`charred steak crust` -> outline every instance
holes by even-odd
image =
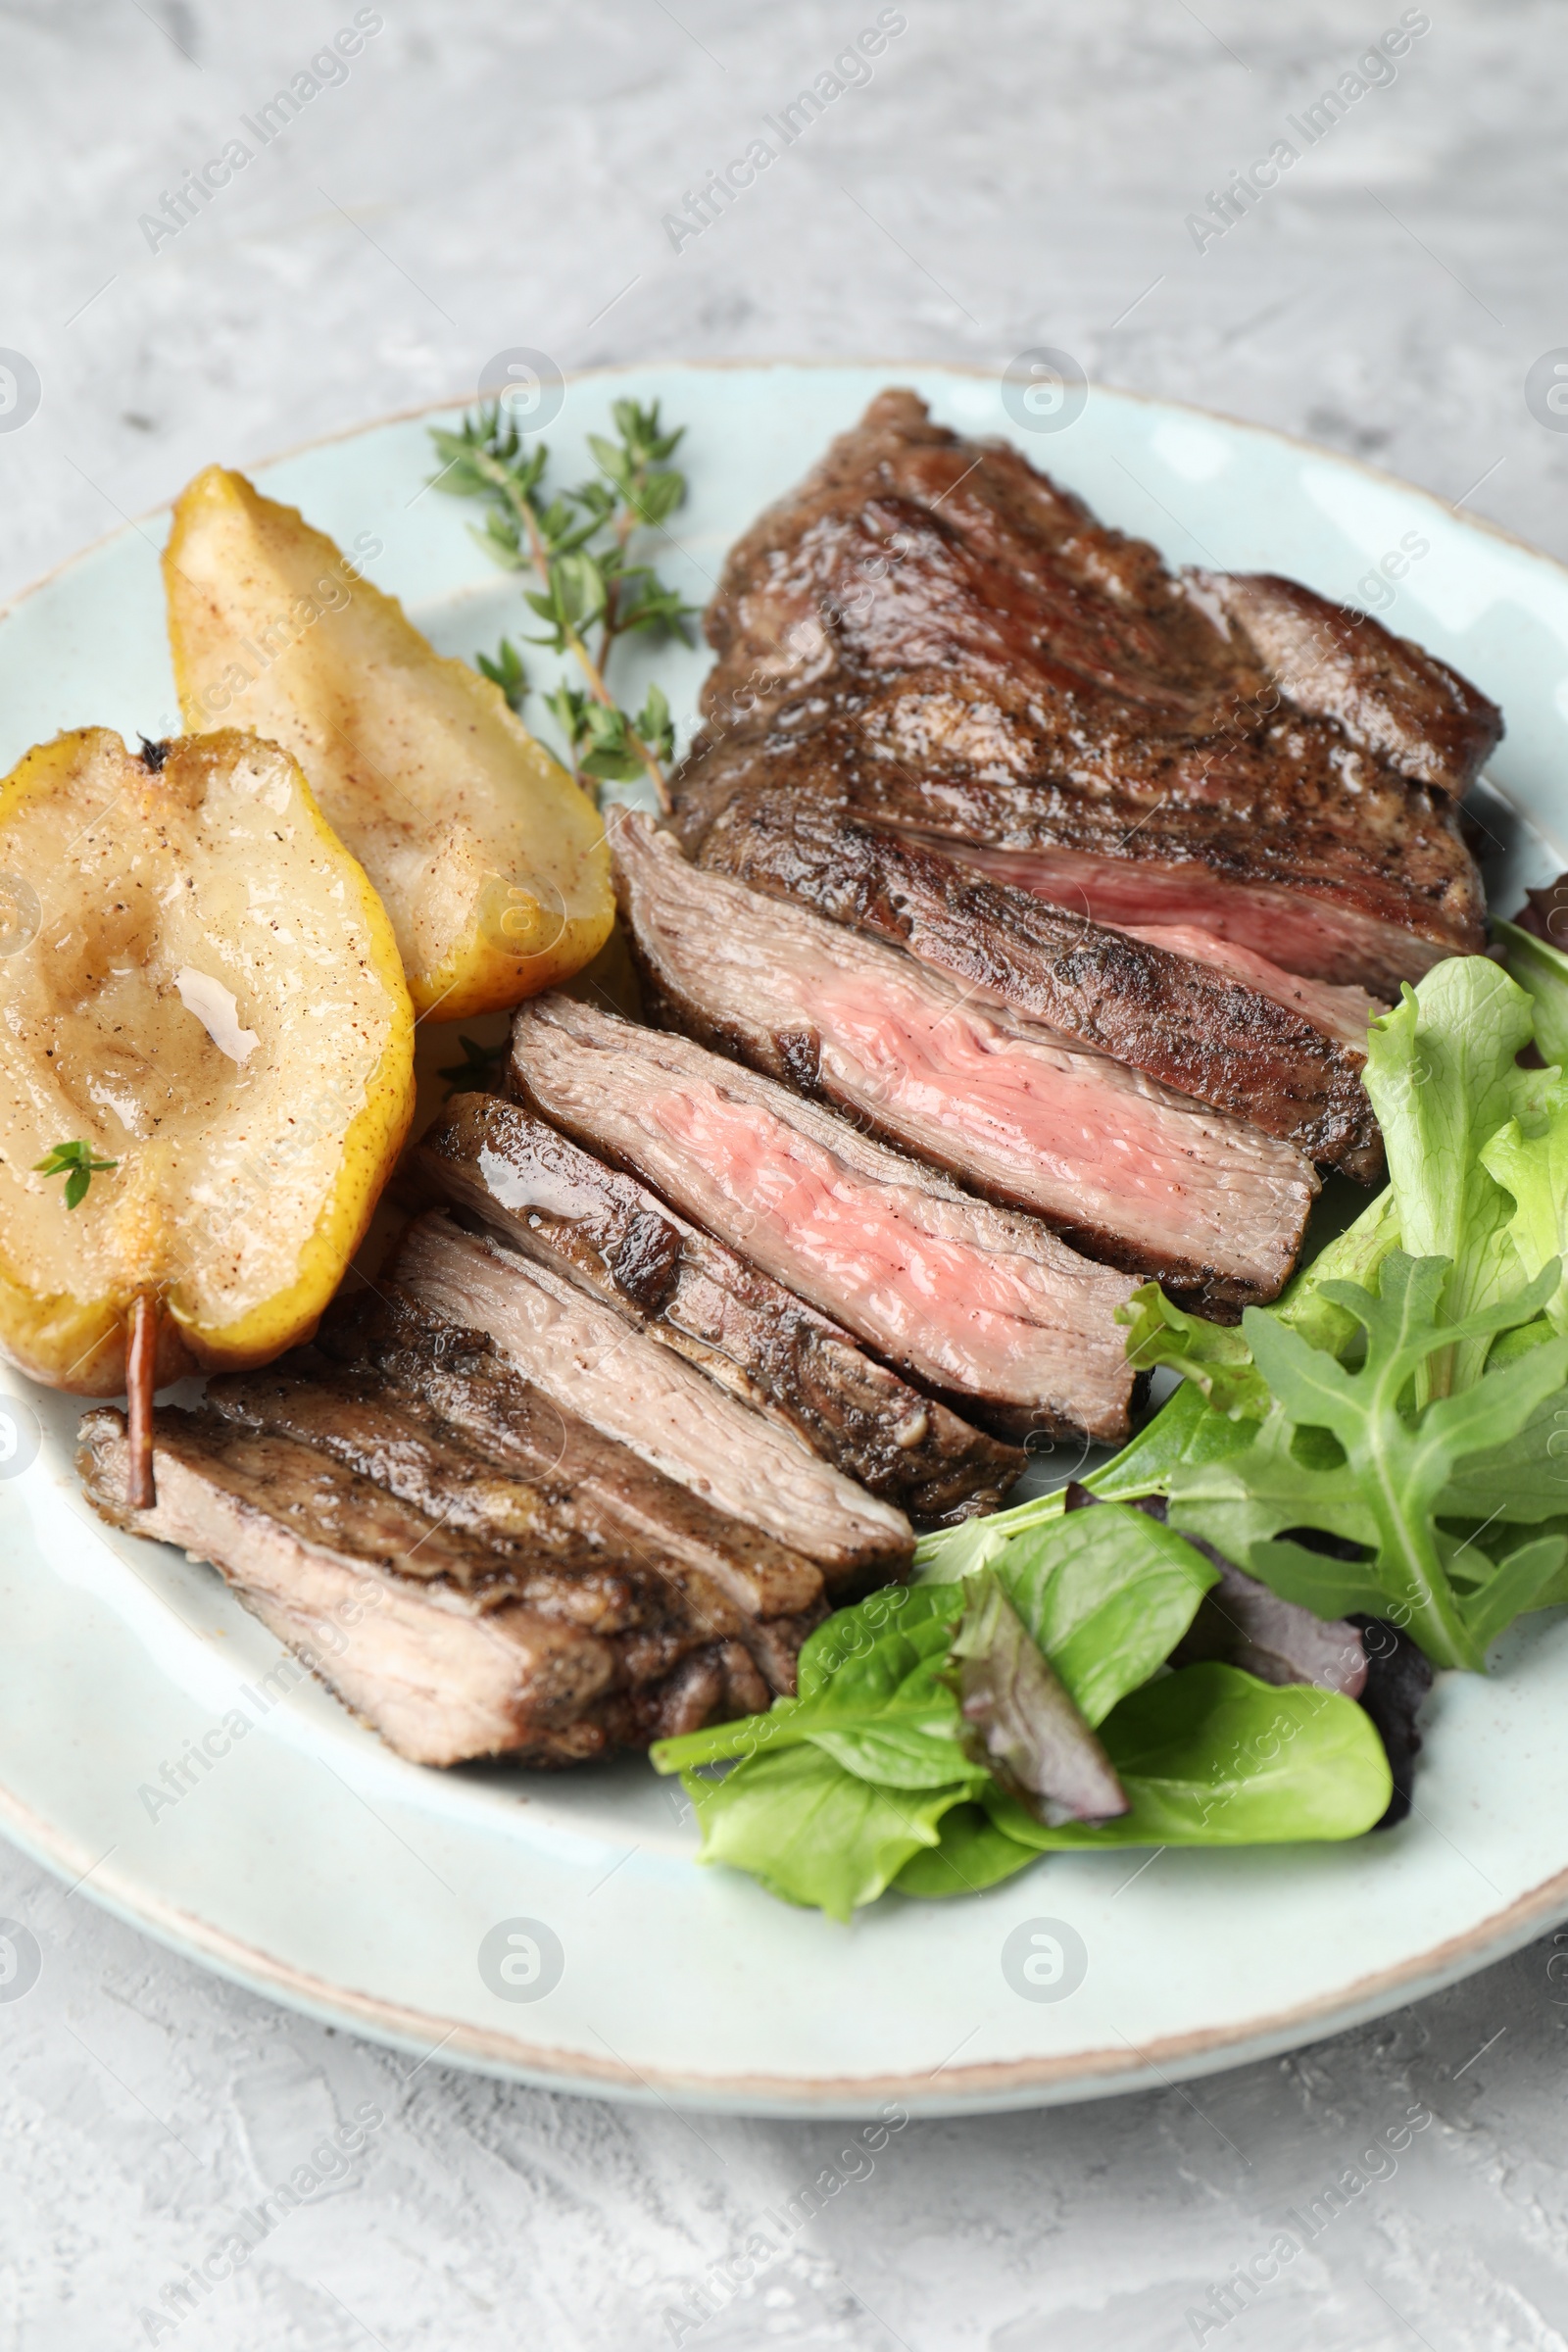
[[[923,960],[1180,1092],[1249,1118],[1267,1133],[1294,1142],[1307,1156],[1371,1183],[1383,1172],[1382,1139],[1358,1073],[1363,1059],[1287,1008],[1195,960],[1140,941],[965,867],[959,860],[807,798],[757,793],[733,801],[706,835],[701,865],[903,946]]]
[[[566,1270],[749,1404],[781,1420],[826,1460],[926,1525],[946,1524],[997,1508],[1025,1463],[1023,1453],[977,1430],[866,1355],[848,1333],[709,1235],[676,1216],[632,1178],[611,1168],[517,1103],[478,1093],[457,1097],[427,1132],[408,1168],[421,1199],[440,1198],[481,1216],[527,1252]]]
[[[719,659],[704,689],[705,732],[676,784],[682,838],[695,843],[734,792],[751,786],[825,792],[864,815],[1036,860],[1046,896],[1085,887],[1085,862],[1112,869],[1087,907],[1098,919],[1158,922],[1156,910],[1115,912],[1108,897],[1150,886],[1166,906],[1295,969],[1389,992],[1444,956],[1484,945],[1482,887],[1452,805],[1501,730],[1491,704],[1444,664],[1290,584],[1173,577],[1152,547],[1105,528],[1006,445],[966,442],[931,422],[912,393],[887,391],[798,490],[763,515],[733,549],[706,624]]]

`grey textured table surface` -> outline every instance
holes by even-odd
[[[1568,444],[1526,408],[1526,370],[1568,334],[1560,267],[1568,21],[1551,2],[1433,7],[1393,86],[1373,87],[1254,212],[1200,252],[1186,220],[1401,14],[1325,1],[1048,0],[987,9],[912,0],[871,81],[835,104],[728,216],[675,252],[662,220],[878,15],[874,3],[387,1],[360,54],[201,216],[151,249],[140,220],[356,15],[351,3],[226,10],[211,0],[10,0],[0,15],[7,222],[0,339],[37,366],[44,398],[26,429],[0,435],[0,588],[9,591],[219,458],[234,463],[472,384],[492,351],[524,342],[571,367],[651,355],[927,355],[1000,366],[1026,345],[1065,346],[1094,374],[1282,426],[1368,458],[1568,556]],[[526,2092],[393,2057],[245,1996],[157,1948],[0,1850],[0,1910],[30,1923],[45,1956],[38,1984],[0,2012],[0,2352],[85,2352],[174,2337],[163,2291],[363,2101],[386,2117],[345,2178],[285,2218],[243,2270],[178,2324],[181,2352],[377,2345],[632,2352],[667,2343],[1147,2352],[1223,2337],[1227,2347],[1560,2346],[1568,2342],[1568,2198],[1561,2179],[1567,1970],[1549,1942],[1366,2032],[1183,2089],[1031,2116],[907,2128],[744,2293],[698,2328],[695,2290],[762,2208],[795,2198],[843,2144],[834,2127],[711,2121]],[[1435,2120],[1223,2328],[1208,2294],[1414,2104]]]

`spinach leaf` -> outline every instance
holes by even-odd
[[[807,1745],[756,1756],[719,1782],[689,1772],[682,1781],[699,1817],[703,1861],[728,1863],[752,1874],[773,1893],[796,1904],[819,1907],[833,1917],[847,1921],[854,1909],[875,1899],[915,1853],[938,1845],[943,1815],[971,1793],[967,1784],[917,1791],[879,1787],[840,1767],[817,1747]]]
[[[892,1883],[895,1891],[926,1898],[941,1898],[980,1891],[1014,1875],[1039,1859],[1039,1850],[1010,1837],[994,1822],[982,1803],[971,1800],[956,1804],[942,1819],[939,1845],[918,1851],[903,1866]]]
[[[1155,1672],[1187,1630],[1205,1592],[1218,1581],[1218,1571],[1169,1528],[1142,1513],[1111,1502],[1071,1514],[1017,1539],[999,1559],[994,1572],[1088,1724],[1098,1726],[1117,1700]]]
[[[1272,1687],[1236,1668],[1212,1662],[1183,1668],[1128,1695],[1106,1720],[1102,1736],[1132,1804],[1128,1814],[1104,1825],[1043,1826],[999,1791],[982,1797],[993,1824],[1016,1843],[1046,1850],[1140,1845],[1270,1843],[1354,1838],[1372,1827],[1387,1809],[1393,1781],[1383,1744],[1366,1713],[1350,1699],[1306,1686]]]
[[[658,1742],[650,1753],[657,1770],[665,1773],[733,1760],[744,1761],[811,1742],[852,1775],[895,1788],[919,1789],[984,1776],[966,1760],[958,1744],[961,1726],[956,1696],[946,1676],[948,1654],[965,1602],[962,1587],[891,1588],[836,1614],[809,1636],[799,1657],[797,1698],[778,1700],[769,1712]]]

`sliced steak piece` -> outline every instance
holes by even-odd
[[[767,512],[733,550],[706,624],[719,660],[703,692],[708,728],[676,785],[684,838],[695,841],[738,789],[823,792],[858,813],[1007,858],[1006,878],[1118,925],[1193,922],[1296,971],[1391,994],[1446,955],[1482,949],[1484,898],[1453,806],[1501,728],[1493,707],[1450,671],[1365,623],[1345,646],[1320,600],[1294,589],[1288,627],[1278,594],[1247,581],[1234,589],[1264,644],[1224,611],[1216,584],[1173,577],[1152,548],[1106,529],[1008,447],[961,441],[931,422],[912,393],[886,392],[794,496]]]
[[[1099,1258],[1150,1276],[1203,1306],[1235,1306],[1276,1296],[1295,1261],[1318,1181],[1298,1150],[1012,1012],[996,995],[961,986],[906,953],[687,862],[672,835],[629,814],[615,826],[611,845],[617,896],[655,1016],[833,1103],[858,1121],[1004,1204],[1032,1212]]]
[[[867,1356],[845,1332],[713,1238],[679,1218],[631,1178],[600,1161],[517,1103],[476,1092],[455,1098],[405,1165],[405,1185],[483,1217],[525,1253],[573,1276],[748,1404],[780,1420],[826,1461],[925,1524],[941,1524],[995,1509],[1025,1464],[1023,1453],[973,1428]]]
[[[1374,753],[1401,773],[1460,800],[1502,736],[1501,713],[1471,683],[1411,641],[1395,638],[1376,618],[1337,606],[1298,583],[1267,574],[1236,575],[1199,571],[1190,576],[1199,596],[1210,598],[1297,709],[1340,723],[1352,742]]]
[[[621,1632],[643,1623],[645,1578],[656,1575],[718,1636],[739,1633],[746,1620],[808,1612],[822,1598],[821,1575],[813,1564],[745,1523],[708,1510],[697,1498],[507,1371],[483,1336],[425,1326],[422,1340],[412,1339],[421,1320],[397,1303],[368,1310],[366,1319],[384,1329],[389,1311],[399,1316],[397,1349],[378,1348],[340,1315],[332,1338],[336,1349],[358,1343],[351,1361],[321,1348],[298,1350],[265,1370],[212,1382],[206,1404],[226,1419],[326,1454],[425,1515],[439,1529],[402,1573],[445,1577],[484,1605],[509,1597],[602,1632]],[[414,1379],[388,1376],[388,1354],[414,1367]],[[466,1426],[447,1418],[442,1403],[463,1413]],[[439,1355],[436,1379],[418,1376]]]
[[[632,1172],[672,1205],[845,1326],[906,1375],[1010,1435],[1124,1437],[1133,1383],[1115,1311],[1131,1295],[1132,1279],[1077,1255],[1036,1219],[1002,1209],[965,1193],[938,1173],[864,1138],[831,1112],[679,1037],[647,1030],[557,994],[527,1003],[514,1020],[512,1077],[520,1094],[588,1148]]]
[[[774,795],[733,802],[706,837],[701,865],[898,944],[925,962],[1044,1023],[1058,1035],[1135,1067],[1165,1086],[1244,1117],[1316,1160],[1373,1182],[1383,1166],[1380,1133],[1358,1072],[1364,1056],[1365,1020],[1354,1055],[1284,995],[1349,996],[1268,967],[1277,995],[1246,973],[1263,961],[1232,949],[1228,968],[1214,968],[1224,944],[1205,940],[1209,956],[1104,928],[1018,890],[977,876],[958,859],[799,796]]]
[[[760,1683],[743,1647],[714,1634],[661,1578],[646,1579],[642,1623],[611,1640],[512,1598],[481,1595],[427,1568],[440,1525],[335,1459],[294,1439],[262,1433],[217,1413],[169,1408],[154,1416],[155,1506],[139,1513],[125,1506],[127,1442],[122,1414],[101,1407],[81,1421],[77,1461],[88,1498],[104,1518],[131,1533],[173,1544],[218,1566],[244,1603],[358,1715],[411,1761],[444,1765],[496,1753],[538,1765],[569,1764],[690,1726],[694,1702],[717,1716],[753,1705]]]
[[[416,1303],[442,1320],[482,1330],[525,1377],[718,1510],[757,1525],[816,1564],[835,1597],[902,1578],[912,1558],[913,1537],[906,1517],[811,1454],[793,1435],[743,1405],[691,1365],[554,1268],[521,1255],[489,1236],[468,1234],[436,1210],[415,1221],[387,1272]]]

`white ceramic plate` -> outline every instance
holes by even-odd
[[[1568,1621],[1542,1618],[1508,1642],[1491,1678],[1444,1677],[1430,1706],[1416,1818],[1347,1847],[1051,1857],[988,1895],[941,1904],[887,1898],[847,1928],[777,1903],[741,1877],[700,1868],[679,1793],[636,1760],[552,1779],[497,1768],[441,1774],[402,1764],[297,1672],[208,1568],[106,1531],[78,1500],[70,1462],[76,1406],[13,1380],[7,1413],[23,1439],[0,1494],[0,1826],[50,1867],[167,1942],[285,2002],[417,2052],[559,2086],[756,2112],[862,2115],[890,2100],[931,2114],[1079,2098],[1257,2057],[1372,2016],[1499,1957],[1568,1912]],[[548,436],[566,479],[589,469],[583,443],[617,395],[656,396],[684,424],[691,488],[665,566],[701,604],[732,537],[891,381],[912,383],[964,432],[1009,433],[1106,519],[1154,539],[1171,561],[1287,571],[1347,602],[1388,597],[1384,616],[1475,678],[1505,710],[1509,728],[1483,807],[1494,906],[1568,863],[1568,572],[1389,478],[1273,434],[1158,403],[1097,391],[1062,430],[1021,428],[995,378],[937,368],[782,366],[621,370],[572,381]],[[0,768],[60,728],[97,721],[154,737],[177,730],[157,566],[162,514],[88,550],[0,619]],[[524,623],[516,589],[470,542],[467,508],[430,492],[426,418],[385,423],[264,467],[259,480],[346,544],[367,530],[383,544],[368,567],[444,649],[468,656]],[[1039,1935],[1083,1961],[1034,1986],[1013,1956]],[[659,674],[689,716],[706,656],[659,656]]]

